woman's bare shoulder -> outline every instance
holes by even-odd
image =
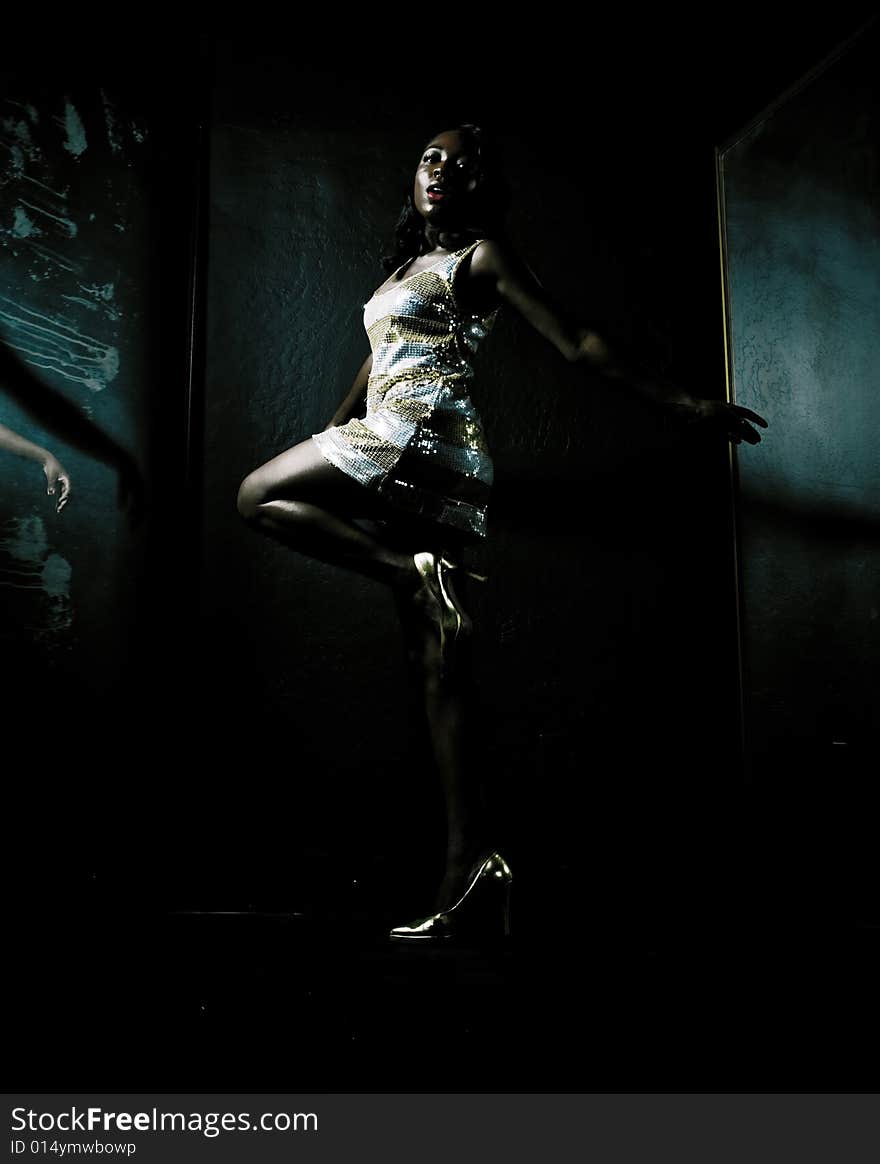
[[[493,283],[500,292],[505,288],[513,292],[517,290],[537,289],[538,283],[531,269],[508,241],[500,239],[484,239],[474,250],[471,273],[477,280]]]
[[[507,241],[494,238],[483,238],[473,250],[473,262],[487,268],[516,258],[516,254],[513,248]]]
[[[492,277],[496,282],[499,278],[522,272],[526,267],[511,244],[505,240],[485,238],[473,250],[471,265],[471,274],[477,278]]]

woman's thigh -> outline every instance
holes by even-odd
[[[465,533],[417,515],[404,512],[386,500],[382,495],[363,485],[326,461],[313,441],[307,439],[260,466],[245,478],[242,488],[254,501],[295,500],[315,504],[343,516],[368,519],[386,544],[412,551],[435,548],[460,553],[475,540]]]
[[[282,500],[296,500],[315,504],[354,517],[388,517],[393,515],[390,506],[381,496],[343,472],[324,458],[313,441],[307,439],[280,454],[257,468],[245,480],[243,486],[251,495],[261,501]]]

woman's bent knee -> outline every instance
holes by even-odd
[[[260,505],[265,499],[264,491],[258,484],[253,473],[243,479],[239,488],[237,498],[237,510],[240,516],[246,521],[254,521],[258,514]]]

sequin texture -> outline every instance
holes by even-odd
[[[486,511],[493,478],[493,466],[479,415],[470,398],[474,354],[493,325],[497,310],[484,317],[462,314],[454,296],[454,277],[460,263],[482,240],[477,240],[374,296],[365,304],[364,321],[373,357],[367,388],[366,416],[311,436],[324,458],[362,484],[380,493],[397,507],[485,537]]]

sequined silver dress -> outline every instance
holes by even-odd
[[[469,397],[475,351],[494,323],[498,308],[486,316],[463,314],[454,295],[454,278],[461,261],[483,240],[477,240],[374,296],[365,304],[364,321],[372,352],[372,369],[368,380],[366,416],[311,436],[325,459],[350,476],[387,498],[395,507],[485,537],[487,504],[493,479],[493,466],[479,415]]]

